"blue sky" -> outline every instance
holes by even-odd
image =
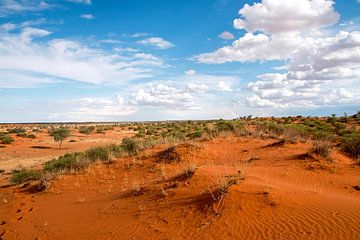
[[[360,2],[356,0],[339,1],[321,0],[265,0],[251,1],[229,0],[123,0],[119,1],[81,0],[0,0],[0,122],[101,121],[232,118],[245,115],[266,116],[307,115],[351,114],[360,109]]]

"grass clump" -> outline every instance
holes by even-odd
[[[79,131],[79,133],[88,134],[92,133],[95,129],[95,126],[80,126]]]
[[[124,150],[129,156],[133,156],[137,154],[138,153],[140,149],[140,145],[138,141],[136,139],[130,138],[125,138],[121,140],[123,141],[122,142],[121,146]]]
[[[10,143],[14,142],[14,140],[11,136],[3,135],[5,136],[0,136],[0,142],[3,144],[12,144]]]
[[[325,158],[328,158],[332,149],[332,146],[330,142],[326,141],[316,140],[318,141],[315,141],[313,146],[311,150],[311,152],[319,155]]]
[[[41,172],[32,170],[22,169],[21,170],[17,170],[13,171],[10,181],[15,184],[22,184],[28,181],[35,180],[39,180],[41,177]]]
[[[359,158],[360,156],[360,133],[358,132],[352,132],[354,133],[344,135],[341,139],[341,146],[343,151],[349,154],[354,157]]]
[[[59,172],[63,171],[80,170],[85,168],[89,163],[86,161],[84,153],[73,153],[69,154],[66,154],[50,161],[46,162],[45,165],[44,170],[48,172]]]
[[[99,160],[104,161],[110,161],[110,148],[104,147],[95,147],[90,149],[85,152],[85,156],[91,161],[95,161]]]

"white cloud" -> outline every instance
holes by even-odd
[[[55,39],[39,42],[34,40],[51,34],[49,31],[37,28],[23,28],[20,33],[13,33],[6,31],[0,31],[0,71],[5,70],[15,76],[18,72],[19,77],[11,80],[17,80],[25,83],[30,78],[29,82],[41,82],[44,80],[34,81],[35,78],[59,79],[68,79],[83,82],[97,84],[103,83],[112,84],[125,83],[131,80],[150,77],[156,69],[164,67],[163,61],[153,56],[142,54],[132,54],[125,56],[119,55],[115,53],[110,53],[100,48],[91,47],[78,41],[63,39]],[[27,74],[28,78],[22,78],[25,73]]]
[[[347,103],[360,104],[360,86],[356,83],[360,77],[360,32],[340,32],[336,36],[324,38],[319,38],[310,45],[303,46],[300,51],[293,55],[289,63],[288,72],[284,74],[266,74],[258,76],[261,80],[249,84],[248,87],[256,94],[247,99],[250,106],[257,107],[298,107],[302,106],[311,107],[329,105],[334,106]]]
[[[174,47],[175,45],[168,41],[160,37],[151,37],[143,40],[138,41],[138,43],[145,45],[153,46],[159,49],[166,49]]]
[[[335,1],[329,0],[275,0],[277,1],[269,0],[262,0],[262,3],[254,3],[251,7],[249,4],[245,4],[243,8],[239,12],[241,18],[234,20],[234,27],[237,29],[245,29],[249,32],[254,32],[259,31],[270,34],[275,34],[293,32],[299,32],[315,30],[325,26],[330,26],[337,22],[339,18],[339,14],[335,12],[333,6]]]
[[[48,9],[52,7],[53,6],[49,4],[42,0],[0,0],[0,17],[3,17],[8,15],[13,14],[24,12],[36,12]]]
[[[189,76],[195,75],[196,73],[196,71],[192,69],[188,69],[190,70],[185,71],[185,74]]]
[[[314,37],[320,34],[319,30],[323,27],[331,25],[337,22],[339,18],[339,14],[334,10],[333,6],[334,2],[330,0],[280,0],[276,1],[264,0],[261,3],[255,3],[251,6],[247,4],[239,11],[241,18],[234,20],[234,27],[238,29],[244,29],[248,31],[245,35],[232,43],[232,45],[223,47],[213,52],[200,54],[192,58],[199,62],[204,63],[246,62],[277,60],[287,60],[305,44],[310,44]]]
[[[225,31],[221,33],[218,37],[225,40],[229,40],[234,39],[234,35],[231,33],[227,31]]]
[[[133,99],[133,103],[140,105],[159,106],[171,109],[185,109],[189,110],[194,109],[199,109],[195,102],[196,98],[188,92],[184,90],[173,87],[160,83],[150,83],[145,89],[141,89],[135,94]]]
[[[69,2],[80,3],[90,5],[92,4],[92,0],[65,0]]]
[[[232,45],[223,47],[213,52],[200,54],[194,57],[198,62],[205,63],[216,63],[216,64],[228,62],[252,62],[260,60],[281,60],[289,58],[298,48],[298,46],[304,41],[300,37],[288,36],[280,36],[275,38],[268,36],[264,34],[258,34],[246,33],[243,37],[233,42]]]
[[[96,18],[91,14],[81,14],[80,16],[81,18],[90,20]]]
[[[186,87],[189,92],[196,93],[205,93],[208,89],[209,91],[209,86],[208,86],[204,84],[188,83],[186,86]]]
[[[284,66],[279,68],[272,68],[276,70],[284,70],[288,72],[282,74],[276,73],[269,73],[258,76],[259,80],[249,83],[248,88],[255,94],[247,97],[247,105],[253,107],[272,107],[280,108],[303,107],[334,106],[345,104],[359,104],[360,98],[360,87],[357,82],[360,77],[360,32],[340,32],[334,36],[328,35],[322,32],[322,28],[336,23],[340,17],[333,7],[334,2],[330,0],[281,0],[277,1],[263,0],[259,3],[255,3],[251,6],[247,4],[239,11],[241,18],[234,20],[234,27],[238,29],[244,29],[248,32],[229,46],[223,47],[213,52],[200,54],[194,57],[198,62],[207,63],[244,62],[279,60],[285,61]]]
[[[229,83],[226,83],[222,81],[221,80],[218,84],[218,89],[221,91],[232,91],[231,87]]]
[[[119,95],[115,98],[104,97],[100,98],[91,98],[87,97],[60,101],[50,104],[53,109],[49,115],[49,119],[53,121],[107,121],[120,120],[124,116],[131,115],[137,112],[137,107],[130,104],[125,101],[123,97]]]
[[[150,34],[143,32],[138,32],[140,33],[126,34],[122,34],[122,36],[127,37],[135,38],[144,37],[148,36]]]

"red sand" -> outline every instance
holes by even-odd
[[[119,159],[111,165],[101,164],[92,165],[85,173],[60,176],[46,192],[31,194],[17,188],[0,189],[0,214],[1,218],[0,233],[3,239],[337,239],[360,239],[360,193],[351,187],[360,184],[359,174],[360,168],[352,165],[350,159],[335,150],[331,156],[336,162],[328,162],[317,157],[305,159],[300,155],[308,152],[309,147],[306,143],[288,144],[281,146],[265,147],[276,140],[264,140],[228,137],[205,142],[195,143],[197,147],[184,146],[180,148],[181,159],[180,163],[163,164],[155,163],[155,154],[167,146],[161,146],[144,152],[136,158]],[[231,186],[228,194],[217,204],[204,210],[205,205],[209,200],[207,192],[224,176],[236,174],[240,170],[246,178],[238,184]],[[197,163],[197,169],[194,176],[188,180],[180,183],[178,188],[167,189],[166,194],[160,190],[169,182],[165,182],[177,175],[188,163]],[[128,193],[136,185],[144,186],[143,195],[135,196]]]

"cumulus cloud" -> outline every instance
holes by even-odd
[[[231,33],[227,31],[225,31],[221,33],[218,37],[224,40],[230,40],[234,39],[234,35]]]
[[[221,91],[232,91],[232,90],[229,83],[226,83],[222,81],[221,80],[218,84],[218,89]]]
[[[340,32],[336,36],[324,38],[319,38],[310,45],[306,45],[291,58],[288,68],[288,72],[284,74],[265,74],[259,76],[260,80],[249,84],[248,87],[256,94],[247,99],[250,106],[257,107],[284,107],[305,106],[310,107],[328,105],[334,105],[359,102],[360,97],[360,93],[357,85],[352,86],[360,77],[360,32]],[[345,85],[347,87],[351,86],[351,89],[344,89]]]
[[[282,0],[278,1],[262,0],[261,3],[247,4],[239,11],[240,18],[234,20],[234,27],[238,29],[245,29],[247,33],[231,44],[209,53],[200,54],[194,57],[198,62],[217,64],[229,62],[247,62],[281,60],[285,61],[284,67],[272,69],[287,72],[283,73],[269,73],[258,76],[259,80],[248,84],[248,88],[253,92],[252,96],[247,97],[247,105],[253,107],[275,107],[279,108],[302,107],[333,106],[341,104],[358,103],[360,92],[356,83],[360,77],[360,33],[355,31],[349,32],[342,31],[334,35],[328,35],[323,32],[322,28],[332,25],[339,20],[339,14],[333,9],[334,1],[330,0]]]
[[[245,4],[243,8],[239,12],[242,18],[234,19],[234,27],[237,29],[244,29],[250,32],[260,31],[266,33],[273,34],[293,32],[301,32],[332,25],[337,22],[339,18],[339,14],[333,9],[334,1],[330,0],[279,0],[275,1],[269,0],[262,0],[262,3],[254,3],[251,7],[249,4]]]
[[[91,14],[81,14],[80,16],[81,18],[90,20],[96,18]]]
[[[200,109],[196,104],[196,98],[188,92],[184,90],[173,87],[160,83],[150,83],[146,89],[141,89],[134,95],[133,102],[134,104],[143,105],[154,106],[158,106],[165,107],[171,109],[176,109],[189,110]]]
[[[275,38],[268,36],[264,34],[258,34],[246,33],[243,37],[233,42],[232,45],[223,47],[213,52],[200,54],[194,57],[198,62],[205,63],[212,63],[216,64],[230,62],[252,62],[260,60],[281,60],[289,58],[297,49],[302,40],[300,37],[288,36],[283,36]]]
[[[100,48],[91,47],[79,41],[64,39],[53,39],[46,41],[35,41],[39,38],[51,35],[51,32],[43,29],[26,27],[21,29],[20,33],[8,31],[11,27],[3,25],[0,31],[0,71],[6,71],[8,75],[11,73],[13,84],[18,81],[19,85],[24,82],[24,86],[31,82],[38,83],[46,81],[40,80],[46,78],[50,81],[67,79],[77,81],[96,84],[113,84],[124,83],[136,79],[150,77],[156,69],[164,67],[163,61],[155,56],[137,53],[124,56],[114,53],[108,52]],[[42,78],[36,82],[36,78]],[[24,78],[25,73],[28,77]]]
[[[151,46],[154,46],[155,48],[162,49],[166,49],[174,47],[175,45],[168,41],[160,37],[152,37],[148,38],[138,41],[139,45],[140,44]]]
[[[335,23],[339,20],[339,14],[334,10],[333,6],[334,2],[330,0],[282,0],[276,1],[262,0],[262,2],[251,5],[247,4],[239,11],[241,18],[234,20],[234,27],[238,29],[244,29],[248,32],[229,46],[223,47],[213,52],[200,54],[192,58],[199,62],[204,63],[246,62],[277,60],[284,60],[288,59],[305,43],[311,42],[313,38],[313,34],[320,34],[319,30],[323,27],[331,25]]]
[[[120,120],[121,117],[133,114],[137,111],[137,107],[130,104],[126,102],[122,96],[119,95],[115,98],[105,97],[99,98],[83,97],[85,98],[72,99],[55,102],[50,104],[56,111],[52,110],[48,117],[51,121],[107,121]]]

